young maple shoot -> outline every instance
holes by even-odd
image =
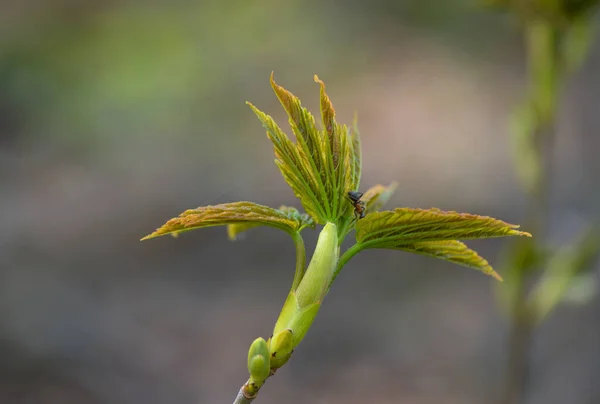
[[[387,211],[380,211],[396,188],[396,184],[373,186],[362,195],[358,192],[362,164],[360,139],[356,119],[351,127],[338,123],[335,118],[335,111],[322,83],[315,75],[315,80],[320,86],[320,104],[322,129],[317,129],[313,115],[302,107],[299,99],[275,82],[271,74],[271,86],[287,113],[295,141],[286,135],[270,116],[248,103],[265,128],[274,148],[277,166],[305,210],[305,215],[292,207],[272,208],[249,202],[236,202],[190,209],[170,220],[142,240],[169,234],[174,235],[198,228],[226,225],[230,239],[235,239],[238,234],[258,226],[269,226],[288,232],[296,245],[296,266],[292,286],[269,339],[257,338],[250,346],[248,357],[249,380],[242,386],[234,403],[250,403],[266,380],[288,361],[294,350],[305,336],[334,280],[348,261],[362,250],[376,248],[395,249],[426,255],[475,269],[501,280],[499,276],[485,260],[459,240],[512,236],[532,236],[528,233],[517,230],[518,227],[490,217],[431,209],[399,208]],[[304,244],[301,233],[306,227],[315,228],[316,224],[323,225],[312,257],[307,267]],[[348,234],[354,230],[356,234],[356,243],[340,255],[340,246]],[[356,214],[356,206],[359,201],[361,210]]]

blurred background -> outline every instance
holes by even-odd
[[[356,110],[363,140],[363,188],[398,180],[399,187],[389,206],[434,207],[495,216],[510,222],[522,223],[524,199],[515,175],[508,136],[508,117],[524,92],[525,74],[522,42],[518,24],[510,16],[492,12],[471,0],[275,1],[152,1],[0,0],[0,403],[162,404],[229,403],[247,378],[246,357],[249,343],[258,336],[269,337],[294,273],[294,243],[272,228],[255,228],[242,241],[228,242],[224,228],[213,228],[140,243],[138,239],[187,208],[238,200],[301,207],[273,164],[272,146],[245,101],[251,101],[286,128],[286,118],[268,83],[270,73],[318,115],[318,85],[313,82],[315,72],[326,84],[340,121],[349,123]],[[265,385],[256,403],[491,403],[500,393],[506,360],[507,321],[495,303],[491,278],[445,262],[397,251],[365,251],[352,260],[337,280],[309,334],[286,367]],[[561,105],[551,209],[551,238],[568,239],[584,224],[598,219],[600,152],[598,104],[600,100],[600,41],[596,41],[583,68],[568,83]],[[600,300],[596,298],[584,306],[561,306],[535,334],[526,403],[600,404]],[[469,243],[495,265],[507,239]],[[317,232],[305,231],[306,248],[312,252]]]

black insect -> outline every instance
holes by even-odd
[[[352,204],[354,208],[354,213],[356,219],[364,218],[366,209],[365,202],[361,200],[363,193],[356,191],[349,191],[347,195]]]

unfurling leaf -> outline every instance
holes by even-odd
[[[379,211],[388,200],[395,191],[397,187],[397,183],[394,182],[387,187],[382,185],[376,185],[369,189],[365,192],[362,198],[366,205],[366,209],[367,213]]]
[[[248,103],[267,131],[267,135],[274,145],[277,164],[284,178],[300,201],[308,214],[320,225],[327,222],[340,223],[340,218],[351,216],[351,207],[345,199],[346,193],[357,189],[360,179],[360,143],[356,129],[352,132],[344,125],[338,124],[335,119],[335,111],[326,93],[324,84],[315,75],[315,81],[321,85],[321,114],[323,122],[323,130],[317,130],[314,117],[301,104],[298,98],[275,82],[271,75],[271,84],[274,91],[288,115],[290,125],[297,141],[291,141],[270,116]]]
[[[264,225],[274,227],[285,231],[291,234],[299,231],[306,227],[315,225],[311,219],[288,209],[282,211],[265,206],[249,202],[235,202],[211,206],[208,206],[187,210],[175,218],[171,219],[155,231],[141,240],[143,240],[174,233],[179,233],[200,228],[224,225],[238,225],[247,226],[242,230],[246,230],[248,225]],[[233,231],[234,236],[240,232]]]
[[[491,217],[433,209],[428,210],[407,208],[399,208],[393,211],[374,212],[359,220],[356,226],[356,242],[365,246],[362,248],[396,248],[403,245],[426,241],[488,238],[510,236],[532,236],[528,233],[516,230],[519,226],[510,224]]]
[[[493,269],[485,259],[478,255],[475,251],[470,249],[462,242],[455,240],[448,241],[439,241],[423,242],[407,245],[401,245],[394,249],[403,250],[409,252],[425,255],[444,260],[463,266],[478,270],[502,282],[502,278]]]
[[[300,154],[296,146],[279,127],[271,117],[259,110],[252,103],[247,103],[260,120],[267,131],[267,135],[273,144],[276,158],[275,162],[279,168],[285,180],[292,189],[295,195],[300,201],[308,214],[319,223],[323,217],[327,216],[326,206],[323,205],[323,198],[317,180],[310,166]]]

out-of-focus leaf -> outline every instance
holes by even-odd
[[[528,233],[516,230],[519,226],[510,224],[491,217],[433,209],[428,210],[407,208],[399,208],[393,211],[374,212],[359,220],[356,226],[356,235],[357,243],[363,244],[366,248],[396,248],[400,246],[425,241],[433,241],[486,238],[510,236],[532,236]]]
[[[553,256],[551,256],[541,278],[532,291],[529,299],[534,309],[535,316],[538,321],[543,320],[552,310],[557,305],[561,302],[571,283],[576,276],[583,274],[591,268],[597,257],[600,252],[600,233],[595,229],[591,229],[581,236],[579,240],[571,245],[560,247]]]
[[[361,200],[365,202],[367,212],[374,212],[379,211],[388,200],[395,191],[397,187],[397,183],[394,182],[387,186],[379,185],[379,184],[372,187],[365,192]]]
[[[323,224],[327,222],[342,223],[341,218],[350,216],[351,208],[345,198],[348,191],[356,190],[360,180],[360,143],[356,129],[352,132],[344,125],[338,124],[335,119],[335,111],[326,92],[324,83],[315,76],[315,81],[320,85],[321,113],[323,124],[323,130],[316,129],[314,117],[301,104],[299,99],[287,90],[275,83],[272,74],[271,84],[275,93],[289,116],[289,122],[296,139],[295,143],[288,138],[271,117],[265,114],[249,103],[254,112],[262,122],[275,149],[276,161],[285,179],[301,202],[307,212],[318,223]]]
[[[557,28],[564,28],[569,26],[573,21],[582,18],[591,18],[595,7],[599,4],[599,0],[477,0],[482,4],[496,9],[509,11],[526,24],[536,21],[545,21]]]
[[[576,19],[584,17],[590,17],[590,14],[593,10],[600,2],[597,0],[562,0],[564,14],[565,13],[568,17]]]
[[[262,226],[262,223],[255,223],[250,222],[246,223],[241,223],[231,224],[227,225],[227,232],[228,238],[232,241],[237,240],[240,234],[245,232],[256,227]]]
[[[577,70],[583,63],[588,53],[595,29],[595,26],[589,18],[579,18],[574,20],[567,30],[565,31],[560,45],[563,67],[566,73],[571,73]]]
[[[479,0],[479,4],[480,3],[485,6],[494,7],[501,8],[499,9],[504,9],[508,7],[510,3],[510,0]]]
[[[594,298],[598,291],[598,279],[594,273],[585,273],[576,276],[572,279],[568,288],[565,292],[563,298],[563,302],[578,305],[584,305],[590,302]]]
[[[441,241],[423,242],[407,245],[400,245],[397,249],[419,254],[421,254],[448,261],[459,265],[475,269],[493,277],[502,282],[502,278],[493,269],[485,259],[478,255],[475,251],[470,249],[463,242],[453,240]]]
[[[174,233],[179,233],[199,228],[233,224],[250,225],[264,225],[274,227],[285,231],[291,234],[314,224],[308,217],[300,215],[289,209],[283,211],[250,202],[235,202],[211,206],[208,206],[187,210],[178,217],[171,219],[151,234],[141,239],[143,240]]]

